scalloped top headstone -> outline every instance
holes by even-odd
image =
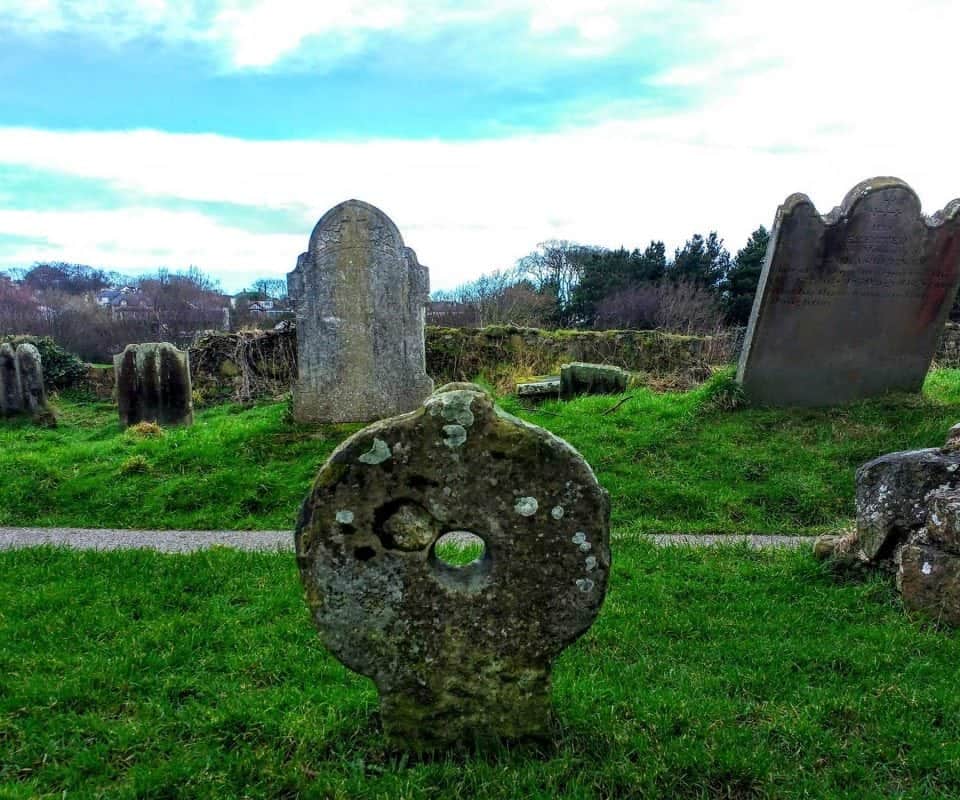
[[[141,422],[155,422],[161,425],[191,425],[193,421],[192,390],[188,352],[180,350],[170,343],[142,343],[128,345],[123,352],[114,357],[118,407],[121,426],[126,427]]]
[[[420,264],[413,250],[405,246],[397,227],[381,210],[359,200],[349,200],[328,211],[318,222],[310,238],[308,251],[299,257],[296,268],[288,275],[288,292],[296,307],[298,350],[298,377],[293,396],[294,416],[298,421],[319,422],[369,421],[416,409],[434,388],[425,370],[424,319],[429,293],[428,269]]]
[[[955,200],[931,218],[922,215],[918,195],[905,183],[897,178],[879,177],[862,182],[849,192],[841,205],[823,218],[806,195],[794,194],[778,209],[743,347],[737,376],[751,402],[779,406],[824,406],[848,403],[894,391],[920,391],[960,282],[960,200]]]
[[[326,646],[348,667],[373,679],[379,690],[384,731],[394,744],[419,751],[487,738],[543,737],[549,729],[551,663],[558,654],[591,626],[604,599],[609,571],[609,499],[586,462],[569,444],[550,433],[502,412],[485,392],[474,384],[449,384],[432,395],[418,411],[375,423],[346,440],[324,464],[302,509],[296,532],[297,560],[314,622]],[[440,539],[470,540],[472,535],[484,542],[481,557],[457,567],[439,556]]]

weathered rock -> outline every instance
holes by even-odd
[[[288,274],[288,291],[296,306],[298,354],[298,378],[293,396],[294,416],[298,421],[335,422],[376,420],[417,408],[434,387],[425,370],[424,324],[425,306],[429,298],[428,268],[420,265],[413,250],[405,246],[397,226],[381,211],[366,203],[352,199],[328,211],[314,227],[307,252],[299,257],[295,270]]]
[[[960,486],[960,452],[937,449],[888,453],[860,467],[856,473],[857,555],[860,560],[872,563],[879,563],[891,559],[896,547],[906,542],[907,538],[926,523],[928,511],[927,497],[934,489]]]
[[[921,215],[919,198],[907,184],[895,178],[881,177],[862,182],[848,193],[841,206],[822,218],[806,195],[794,194],[778,209],[740,360],[738,376],[750,401],[779,406],[821,406],[847,403],[893,391],[919,392],[960,283],[960,200],[955,200],[931,219]]]
[[[960,555],[960,489],[941,487],[930,492],[925,501],[927,509],[925,524],[920,536],[914,540],[918,543],[922,542],[956,555]]]
[[[384,730],[393,744],[418,750],[490,737],[543,736],[548,730],[550,667],[556,656],[590,627],[604,599],[609,569],[609,499],[580,455],[562,439],[502,412],[482,389],[472,384],[449,384],[433,394],[419,410],[371,425],[341,444],[322,468],[303,507],[296,534],[297,558],[312,616],[326,646],[348,667],[373,679],[379,689]],[[436,556],[436,541],[449,532],[470,532],[484,540],[483,557],[463,567],[450,566]]]
[[[900,555],[900,569],[898,573],[898,580],[905,608],[928,617],[945,625],[960,626],[960,557],[933,547],[912,544],[904,547]]]
[[[560,373],[560,397],[567,398],[582,394],[615,394],[625,392],[628,385],[630,376],[629,372],[618,367],[606,365],[577,362],[562,365]]]
[[[161,425],[191,425],[193,420],[192,392],[188,354],[167,343],[129,344],[122,353],[114,357],[114,362],[120,423],[124,428],[140,422],[155,422]]]
[[[0,346],[0,415],[11,416],[23,413],[23,397],[16,352],[12,345],[5,343]]]

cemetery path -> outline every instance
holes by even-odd
[[[291,531],[171,531],[65,528],[0,528],[0,550],[45,546],[61,546],[76,549],[108,550],[129,549],[151,549],[166,553],[185,553],[215,547],[224,547],[252,551],[293,551],[293,536]],[[633,538],[649,540],[660,546],[687,546],[702,547],[745,542],[752,548],[798,548],[812,545],[814,538],[788,535],[722,535],[672,534],[621,536],[611,536],[613,543]]]

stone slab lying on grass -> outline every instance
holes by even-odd
[[[629,383],[630,373],[623,369],[615,366],[577,362],[562,365],[560,375],[560,398],[568,398],[583,394],[618,394],[626,391]]]
[[[552,376],[543,379],[516,384],[516,395],[519,397],[533,399],[558,396],[560,391],[560,375]]]
[[[369,426],[341,444],[322,468],[303,507],[296,534],[297,558],[313,619],[326,646],[348,667],[373,679],[379,688],[384,732],[395,745],[420,750],[489,738],[541,736],[548,734],[551,665],[556,656],[590,627],[604,599],[609,571],[609,499],[585,461],[569,444],[548,432],[502,412],[482,389],[472,384],[449,384],[432,395],[420,410]],[[454,567],[437,556],[437,541],[450,532],[471,533],[483,540],[484,555],[468,564]]]

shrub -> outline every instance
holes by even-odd
[[[50,337],[41,337],[22,335],[10,337],[0,338],[0,343],[10,343],[15,347],[20,344],[29,343],[37,347],[41,357],[45,387],[50,391],[68,389],[82,384],[87,374],[87,366],[80,358],[61,347]]]
[[[137,474],[142,474],[148,472],[150,468],[150,464],[145,456],[138,454],[129,457],[122,462],[119,470],[122,475]]]
[[[157,438],[161,438],[164,434],[163,429],[155,422],[142,421],[131,426],[126,430],[126,435],[130,438],[148,439]]]

